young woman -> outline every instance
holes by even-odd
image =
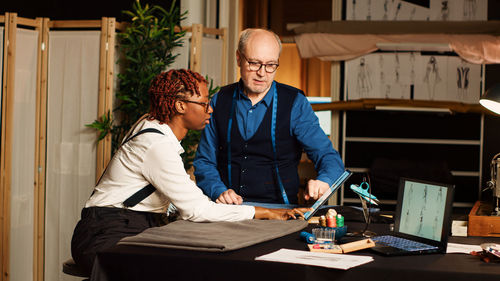
[[[177,208],[181,219],[198,222],[217,221],[235,221],[249,219],[275,219],[284,220],[301,216],[308,209],[269,209],[258,207],[238,205],[217,204],[202,193],[186,172],[180,155],[183,151],[180,142],[190,130],[201,130],[208,124],[212,109],[209,105],[207,82],[200,74],[187,70],[171,70],[160,74],[153,79],[149,91],[151,107],[149,113],[136,122],[115,154],[82,211],[81,219],[75,228],[72,240],[72,255],[75,261],[81,268],[90,274],[96,252],[111,247],[124,237],[137,234],[150,227],[160,226],[164,224],[162,218],[170,202]]]

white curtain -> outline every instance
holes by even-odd
[[[15,281],[33,280],[34,197],[35,142],[36,106],[36,82],[37,60],[38,32],[31,30],[17,29],[17,41],[15,47],[15,78],[14,87],[12,145],[11,203],[10,256],[10,280]]]
[[[202,42],[201,68],[201,74],[208,77],[210,83],[210,79],[213,79],[214,86],[221,86],[222,76],[222,69],[224,66],[222,65],[223,45],[223,40],[207,37],[203,37]]]
[[[62,273],[61,268],[62,262],[71,257],[70,243],[73,231],[85,202],[90,195],[95,183],[96,155],[96,132],[92,129],[84,126],[97,119],[100,31],[51,31],[49,35],[48,102],[47,113],[47,172],[46,177],[45,280],[78,280]]]

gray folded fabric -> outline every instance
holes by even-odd
[[[287,221],[269,220],[258,220],[255,219],[236,222],[219,222],[199,223],[187,221],[176,221],[161,227],[150,228],[135,236],[127,237],[120,240],[119,245],[133,245],[203,251],[218,252],[231,251],[284,236],[291,233],[304,229],[308,223],[303,220],[291,220]]]

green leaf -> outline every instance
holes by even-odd
[[[84,126],[96,129],[99,133],[98,141],[102,140],[112,129],[113,123],[113,121],[110,116],[110,111],[108,111],[107,114],[102,115],[99,120],[95,120],[92,124],[87,124]]]

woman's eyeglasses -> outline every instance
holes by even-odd
[[[210,102],[201,102],[189,100],[182,99],[180,100],[188,103],[192,103],[204,106],[205,108],[205,112],[208,113],[209,111],[210,106]]]

